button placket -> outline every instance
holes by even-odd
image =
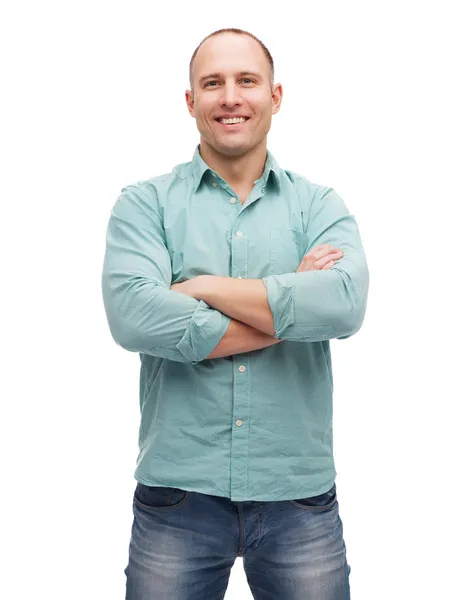
[[[246,238],[242,231],[236,231],[232,233],[231,242],[231,276],[240,279],[246,276],[247,270],[247,258],[248,246]]]
[[[248,356],[242,354],[233,357],[233,404],[231,425],[232,429],[232,440],[230,474],[231,495],[237,497],[245,497],[248,491],[249,452],[248,443],[248,429],[250,425],[250,419],[251,409],[249,376],[250,376]],[[247,234],[238,228],[244,227],[244,215],[239,214],[235,223],[236,229],[232,229],[230,238],[231,264],[231,275],[240,279],[247,275],[248,246]]]
[[[249,358],[245,355],[241,355],[233,357],[235,375],[233,379],[233,415],[231,465],[230,479],[232,495],[243,496],[247,493],[247,489],[249,462],[249,451],[247,435],[250,424],[250,416],[251,406],[249,376]]]

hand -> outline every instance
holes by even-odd
[[[323,244],[311,249],[303,258],[296,272],[310,271],[315,270],[330,270],[334,265],[336,260],[341,259],[344,254],[342,250],[335,248],[329,244]]]

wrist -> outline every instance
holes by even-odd
[[[213,282],[214,276],[208,275],[200,275],[196,277],[195,294],[195,299],[208,303],[211,297],[211,293],[213,288]]]

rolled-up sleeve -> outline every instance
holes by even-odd
[[[231,319],[203,302],[169,289],[172,281],[171,259],[167,248],[155,187],[150,187],[148,191],[141,189],[138,184],[123,189],[111,212],[106,234],[106,247],[101,281],[104,306],[111,334],[116,343],[127,350],[156,356],[179,362],[195,364],[205,359],[218,344],[228,328]]]
[[[335,338],[344,339],[349,337],[359,330],[363,322],[366,310],[369,285],[369,272],[366,257],[355,217],[349,213],[347,206],[333,188],[320,188],[313,200],[310,211],[307,232],[309,241],[304,253],[309,252],[313,247],[323,244],[330,244],[345,251],[343,256],[331,269],[267,276],[263,280],[267,290],[268,302],[274,318],[275,337],[285,340],[313,342]]]

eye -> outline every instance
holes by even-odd
[[[208,88],[209,84],[213,83],[217,83],[217,81],[215,80],[210,80],[212,81],[208,81],[205,85],[206,88],[207,86]]]
[[[247,81],[251,83],[255,82],[251,79],[249,78],[243,78],[242,80],[243,82]]]

